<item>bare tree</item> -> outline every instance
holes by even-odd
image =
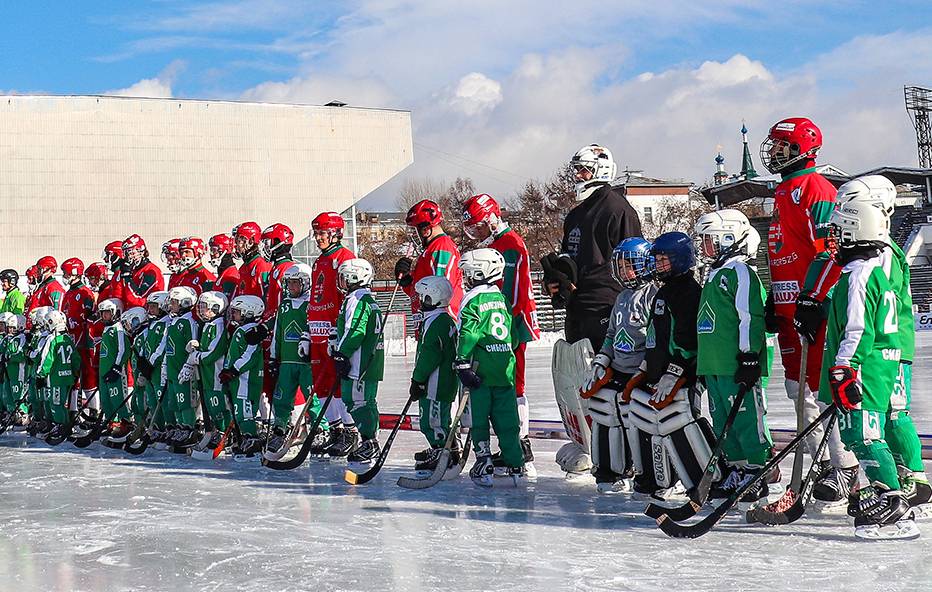
[[[563,222],[567,213],[576,205],[573,174],[569,166],[557,170],[548,182],[528,181],[523,189],[506,202],[505,218],[524,239],[528,247],[532,268],[539,268],[539,259],[551,251],[560,251],[563,232]]]

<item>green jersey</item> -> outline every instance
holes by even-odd
[[[737,371],[737,356],[739,352],[759,354],[762,375],[768,375],[767,354],[764,315],[765,290],[755,270],[739,257],[733,257],[711,271],[701,292],[699,312],[697,318],[698,350],[697,374],[707,376],[731,376]]]
[[[308,319],[307,312],[308,298],[284,298],[281,303],[275,318],[274,330],[270,354],[271,358],[277,359],[282,363],[307,364],[298,354],[298,346],[302,334],[308,331]]]
[[[77,352],[74,342],[70,335],[66,333],[60,333],[50,336],[45,343],[41,360],[36,373],[38,377],[46,377],[50,386],[65,386],[69,387],[75,383],[80,373],[80,357]]]
[[[197,339],[199,330],[191,312],[187,312],[175,318],[169,325],[166,333],[163,364],[165,369],[167,380],[176,381],[179,373],[188,359],[187,345],[192,339]]]
[[[201,380],[204,391],[222,391],[222,386],[219,380],[219,373],[223,368],[225,356],[229,345],[229,337],[227,333],[223,316],[219,316],[204,325],[199,342],[199,349],[200,353],[199,362]]]
[[[105,328],[102,334],[99,349],[99,376],[102,377],[115,368],[121,370],[125,367],[129,359],[131,353],[128,340],[127,335],[121,323],[115,322]]]
[[[341,306],[337,321],[338,350],[349,359],[351,366],[349,377],[354,380],[382,381],[384,371],[384,350],[382,330],[382,312],[368,288],[360,288],[346,295]]]
[[[513,386],[515,382],[515,358],[512,348],[512,319],[510,308],[503,295],[496,286],[482,285],[469,290],[464,297],[458,319],[459,333],[457,348],[457,358],[473,359],[478,365],[476,372],[482,378],[483,386]]]
[[[453,366],[456,353],[456,329],[454,321],[444,308],[425,312],[421,326],[412,380],[427,385],[428,393],[433,395],[436,400],[451,400],[455,397],[458,387],[458,381]]]
[[[880,256],[865,260],[858,259],[845,265],[830,302],[825,341],[825,348],[819,393],[820,399],[825,402],[832,401],[828,370],[835,365],[849,366],[858,371],[863,394],[862,409],[866,411],[886,412],[898,373],[901,356],[897,297],[884,272]]]
[[[150,364],[157,369],[161,369],[164,352],[164,342],[168,325],[172,320],[167,315],[157,319],[151,320],[146,331],[146,350]],[[154,381],[158,381],[158,375],[152,377]]]
[[[240,373],[240,381],[245,379],[251,388],[256,386],[261,390],[263,375],[263,349],[257,344],[248,344],[245,336],[248,331],[256,326],[256,322],[248,322],[237,328],[231,337],[224,364],[224,369],[233,369]]]
[[[137,360],[141,358],[148,358],[149,353],[147,350],[147,327],[142,327],[135,336],[131,339],[131,355],[130,359],[133,369],[136,370],[138,366]],[[139,378],[134,373],[134,378]]]
[[[14,287],[8,292],[7,292],[0,306],[0,313],[9,312],[18,315],[23,315],[25,306],[25,296],[18,288]]]
[[[26,348],[27,344],[25,334],[19,333],[8,338],[4,345],[4,357],[6,361],[5,371],[8,380],[12,382],[22,383],[26,381]]]
[[[884,271],[897,298],[897,310],[902,361],[913,362],[915,348],[915,321],[912,310],[913,304],[910,288],[910,270],[905,255],[898,245],[894,242],[881,253]]]

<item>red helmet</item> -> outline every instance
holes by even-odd
[[[234,239],[239,238],[243,238],[252,239],[257,245],[262,237],[262,228],[255,222],[245,222],[234,227],[233,236]]]
[[[822,145],[822,134],[819,128],[808,118],[800,117],[782,119],[770,129],[768,136],[761,145],[760,156],[765,167],[772,173],[780,173],[800,161],[813,160]]]
[[[103,251],[102,258],[106,264],[111,266],[123,259],[122,241],[112,241],[106,245]]]
[[[439,225],[443,222],[443,217],[439,206],[436,202],[425,199],[412,206],[407,213],[406,218],[406,225],[418,228],[424,225],[432,227]]]
[[[132,234],[123,241],[121,245],[123,256],[131,266],[135,266],[143,260],[148,254],[145,242],[138,234]]]
[[[345,227],[345,223],[342,217],[337,212],[323,212],[315,217],[312,221],[312,230],[316,232],[328,230],[335,231],[340,231],[341,235]]]
[[[97,286],[102,282],[106,280],[108,272],[107,266],[104,263],[96,262],[89,265],[85,270],[84,275],[88,282],[92,287]]]
[[[44,256],[39,259],[36,264],[37,269],[40,275],[45,271],[48,271],[54,274],[58,268],[58,264],[55,258],[51,256]]]
[[[83,262],[77,258],[69,258],[62,263],[61,267],[62,275],[66,278],[76,276],[80,276],[84,274],[85,268]]]
[[[40,278],[40,273],[38,267],[35,265],[29,267],[26,271],[27,282],[31,285],[38,285]]]
[[[203,240],[198,237],[185,237],[179,241],[179,255],[182,266],[186,268],[193,266],[200,261],[206,252],[206,248]],[[190,250],[194,252],[193,256],[184,257],[181,252],[186,250]]]
[[[181,239],[175,238],[165,242],[162,246],[161,256],[162,260],[166,265],[168,269],[171,273],[177,273],[180,269],[180,245]]]
[[[212,252],[215,248],[222,253],[232,253],[234,247],[233,240],[229,235],[223,234],[220,234],[210,237],[208,244]]]
[[[275,223],[265,229],[262,234],[261,239],[261,243],[264,257],[271,260],[275,258],[279,253],[288,251],[293,244],[294,235],[292,231],[288,226],[279,223]]]
[[[478,238],[475,228],[479,225],[484,223],[489,227],[490,231],[498,224],[501,218],[501,209],[496,200],[487,194],[481,194],[470,197],[463,203],[463,219],[464,229],[467,235],[474,239]]]

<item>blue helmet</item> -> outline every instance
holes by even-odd
[[[651,254],[651,243],[642,237],[630,237],[622,241],[613,251],[611,266],[614,279],[625,288],[635,289],[651,280],[655,271],[654,258]],[[634,277],[630,278],[621,272],[621,264],[624,260],[634,271]]]
[[[693,268],[696,262],[695,249],[693,242],[688,235],[682,232],[669,232],[661,235],[656,238],[650,251],[651,256],[655,258],[659,255],[665,255],[670,260],[670,269],[663,271],[657,270],[655,275],[659,279],[665,279],[685,274]]]

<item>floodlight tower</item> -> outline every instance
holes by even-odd
[[[916,86],[904,86],[906,108],[916,131],[919,163],[920,168],[932,168],[932,124],[930,124],[930,114],[932,114],[932,89]]]

